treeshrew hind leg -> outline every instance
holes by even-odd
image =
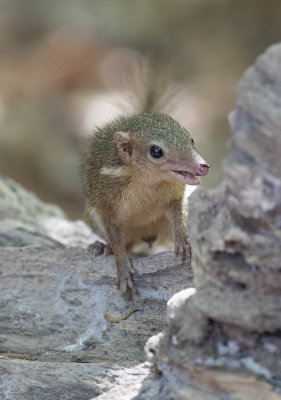
[[[108,255],[113,254],[113,252],[111,246],[100,241],[95,241],[95,242],[89,245],[87,249],[93,255],[98,256],[103,255],[107,256]]]

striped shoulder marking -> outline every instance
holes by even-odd
[[[121,166],[122,167],[113,168],[115,167],[102,167],[100,171],[100,174],[105,175],[113,176],[118,177],[126,176],[127,175],[125,167]]]

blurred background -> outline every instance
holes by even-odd
[[[226,151],[226,143],[230,135],[227,119],[228,112],[235,107],[236,86],[244,71],[266,47],[281,40],[281,0],[275,0],[105,0],[67,0],[62,1],[14,0],[0,0],[0,174],[11,177],[46,201],[57,203],[66,211],[70,218],[81,218],[83,206],[83,195],[78,171],[82,148],[91,130],[115,117],[120,111],[112,99],[118,92],[120,76],[125,74],[142,54],[160,69],[168,67],[171,80],[181,81],[184,88],[180,106],[184,115],[182,123],[191,133],[202,156],[212,164],[211,173],[201,181],[204,186],[214,187],[221,181],[221,163]]]

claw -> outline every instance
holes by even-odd
[[[127,282],[129,288],[132,289],[134,286],[132,281],[130,277]]]
[[[134,287],[133,281],[132,280],[132,276],[133,270],[131,266],[125,266],[127,267],[120,270],[118,270],[117,283],[119,288],[122,293],[127,299],[131,299],[132,298],[132,294]]]
[[[187,259],[187,254],[189,254],[191,258],[191,248],[189,242],[188,237],[184,237],[182,238],[178,238],[175,242],[175,252],[176,256],[181,256],[181,257],[183,261]]]
[[[127,283],[125,279],[122,279],[120,282],[120,289],[123,294],[125,294],[127,290]]]

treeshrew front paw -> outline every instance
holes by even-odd
[[[132,292],[133,287],[134,287],[132,279],[133,270],[131,266],[127,265],[126,266],[122,266],[122,267],[117,269],[117,283],[118,287],[122,293],[123,294],[127,294],[131,292]]]
[[[176,255],[182,257],[182,260],[186,260],[188,254],[191,259],[191,247],[189,243],[189,237],[186,235],[185,235],[177,238],[176,237],[174,251]]]

